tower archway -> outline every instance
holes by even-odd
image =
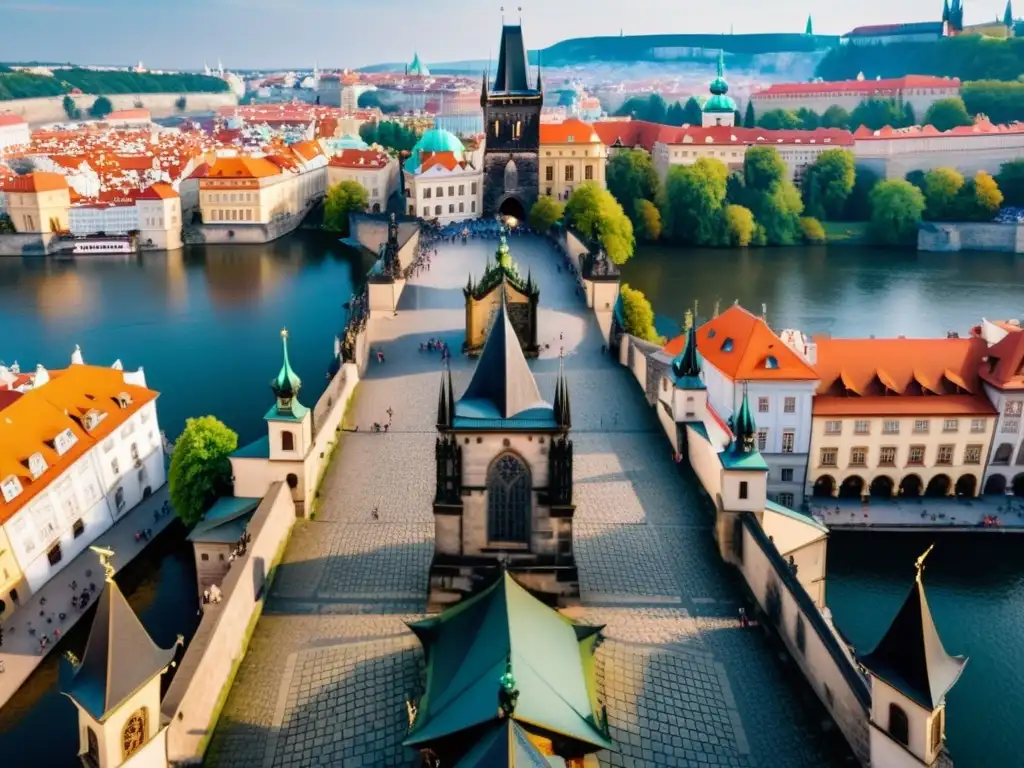
[[[526,220],[526,211],[524,205],[517,196],[511,195],[503,199],[499,207],[499,215],[506,216],[515,218],[519,222]]]

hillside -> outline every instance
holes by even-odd
[[[926,75],[958,77],[964,80],[1016,80],[1024,70],[1024,39],[995,40],[976,36],[965,36],[945,39],[932,42],[898,43],[882,46],[842,46],[831,49],[818,66],[816,74],[826,80],[841,80],[854,79],[862,72],[867,79],[897,77],[910,73]]]
[[[55,71],[54,76],[25,74],[18,72],[0,72],[0,101],[5,100],[54,96],[70,93],[76,89],[85,94],[107,95],[153,93],[219,93],[229,90],[228,83],[219,78],[196,74],[157,74],[120,71],[98,71],[76,68]]]

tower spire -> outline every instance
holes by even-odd
[[[748,386],[744,382],[742,403],[736,417],[734,429],[737,442],[742,453],[752,453],[756,451],[756,438],[757,428],[749,406],[748,393]]]
[[[276,378],[271,381],[270,386],[277,400],[277,410],[279,414],[292,414],[297,401],[297,397],[301,387],[301,380],[291,367],[288,352],[288,330],[283,328],[281,332],[283,359],[282,366]]]

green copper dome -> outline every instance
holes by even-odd
[[[737,108],[734,100],[727,96],[729,87],[724,75],[724,53],[720,50],[717,62],[717,77],[711,82],[709,90],[713,96],[703,105],[703,112],[715,113],[734,112]]]
[[[283,349],[283,364],[277,376],[271,383],[271,388],[278,400],[290,400],[297,396],[301,385],[301,380],[291,367],[288,354],[287,340],[288,336],[287,330],[283,329],[281,333]]]
[[[421,153],[452,152],[459,161],[464,159],[465,148],[457,136],[447,130],[435,128],[424,133],[417,142],[410,154],[409,158],[406,162],[406,170],[413,172],[418,172],[421,162]]]

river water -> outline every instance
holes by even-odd
[[[280,367],[280,327],[289,327],[291,362],[305,383],[300,398],[311,407],[323,388],[334,335],[345,319],[343,306],[370,265],[356,253],[321,235],[298,233],[266,246],[188,248],[180,253],[65,261],[37,259],[0,259],[0,359],[29,366],[64,367],[76,342],[89,363],[109,364],[120,357],[127,369],[144,366],[150,386],[163,392],[158,402],[161,425],[173,441],[187,417],[213,413],[239,432],[241,443],[259,436],[271,396],[268,384]],[[948,329],[963,332],[983,316],[995,319],[1024,316],[1024,259],[1000,255],[932,255],[825,247],[757,250],[643,249],[623,270],[625,280],[652,299],[663,334],[674,333],[686,309],[699,301],[698,316],[708,315],[717,299],[723,308],[736,299],[755,312],[765,303],[771,325],[839,335],[943,335]],[[859,648],[872,646],[912,581],[914,559],[934,540],[925,578],[932,610],[948,649],[972,658],[949,700],[948,737],[958,768],[1019,765],[1024,748],[1024,651],[1024,538],[994,535],[926,536],[894,534],[835,533],[830,542],[828,601],[838,624]],[[56,655],[52,655],[0,716],[0,765],[76,765],[75,708],[58,693]],[[118,579],[157,642],[168,646],[179,631],[189,637],[197,623],[192,558],[174,528]],[[73,651],[85,642],[85,621],[65,641]]]

